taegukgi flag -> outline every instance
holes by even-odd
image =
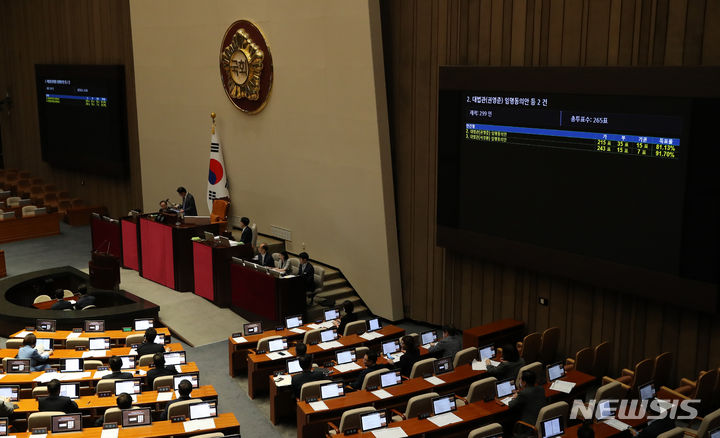
[[[211,138],[209,169],[208,188],[207,199],[209,211],[212,211],[213,200],[220,198],[229,197],[228,182],[221,146],[217,136],[213,131]]]

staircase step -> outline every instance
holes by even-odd
[[[329,280],[326,278],[323,284],[323,291],[328,290],[337,289],[348,285],[348,281],[342,278],[338,278]]]
[[[350,287],[344,287],[336,289],[328,290],[324,290],[316,295],[316,297],[321,298],[330,298],[337,299],[343,297],[357,296],[355,291]]]
[[[339,271],[327,271],[326,269],[325,274],[325,278],[324,276],[325,282],[326,282],[330,280],[339,279],[337,278],[342,278]]]

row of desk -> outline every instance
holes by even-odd
[[[111,345],[117,347],[125,345],[125,341],[128,336],[135,335],[144,335],[144,331],[107,330],[103,332],[80,332],[78,336],[74,336],[74,332],[69,330],[59,330],[52,332],[21,330],[10,335],[10,338],[23,338],[28,334],[34,334],[37,338],[52,339],[54,345],[58,345],[63,348],[67,340],[75,337],[86,338],[100,338],[109,337]],[[156,327],[157,334],[163,334],[167,340],[170,338],[171,334],[167,327]]]
[[[20,240],[32,238],[42,237],[60,234],[59,220],[60,221],[59,213],[55,212],[36,216],[0,220],[0,243],[5,243]]]

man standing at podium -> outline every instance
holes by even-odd
[[[182,202],[180,207],[183,212],[185,216],[197,216],[197,211],[195,203],[194,198],[191,194],[189,194],[185,188],[181,186],[182,187],[178,187],[177,192],[182,198]]]

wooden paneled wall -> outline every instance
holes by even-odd
[[[56,183],[61,190],[68,190],[73,197],[81,198],[90,204],[107,206],[112,216],[125,215],[129,208],[142,206],[140,172],[130,16],[128,0],[22,0],[24,1],[0,1],[0,94],[4,97],[6,90],[10,93],[13,103],[10,113],[4,110],[0,116],[5,167],[31,171],[33,175],[44,179],[46,183]],[[128,116],[130,175],[126,180],[55,169],[41,159],[34,64],[121,64],[125,66]]]
[[[629,295],[509,266],[503,266],[435,246],[437,94],[438,65],[523,66],[720,65],[720,2],[713,0],[383,0],[383,35],[388,92],[405,316],[434,323],[451,323],[463,329],[510,316],[525,321],[531,331],[558,325],[562,329],[561,352],[570,355],[582,347],[608,340],[614,344],[613,367],[615,372],[643,358],[668,350],[676,353],[676,376],[695,376],[698,370],[720,365],[720,318],[642,299]],[[541,306],[536,302],[540,296],[549,298],[549,306]]]

